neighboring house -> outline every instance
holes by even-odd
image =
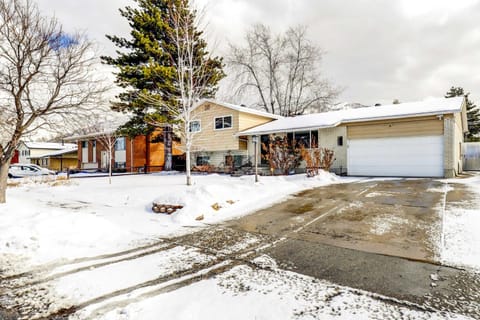
[[[142,135],[131,139],[127,137],[117,137],[112,154],[112,168],[116,170],[136,172],[144,170],[145,166],[149,172],[159,171],[163,170],[164,162],[164,144],[156,139],[156,135]],[[77,164],[77,169],[93,169],[104,170],[108,169],[108,148],[101,141],[106,139],[99,138],[104,133],[92,133],[70,138],[69,140],[76,141],[78,145]],[[176,148],[177,143],[174,141],[173,156],[177,156],[184,153]]]
[[[335,159],[332,170],[338,173],[356,176],[395,176],[418,177],[452,177],[462,172],[462,156],[463,133],[468,132],[466,113],[466,105],[463,97],[426,100],[426,101],[336,111],[284,118],[243,131],[239,130],[237,137],[259,136],[262,142],[268,141],[270,135],[282,136],[287,135],[290,139],[301,140],[308,146],[314,140],[318,141],[318,146],[333,149],[335,153]],[[263,152],[258,145],[259,153]]]
[[[36,142],[25,142],[21,141],[17,149],[18,153],[18,163],[26,164],[31,163],[35,164],[54,170],[61,170],[56,168],[56,161],[53,162],[53,167],[51,167],[51,163],[48,155],[57,153],[65,151],[65,154],[72,153],[76,152],[76,145],[69,143]],[[64,168],[74,165],[73,163],[69,163],[67,159]]]
[[[195,166],[209,164],[215,167],[220,168],[233,164],[239,166],[253,160],[253,148],[249,146],[247,136],[237,136],[238,132],[270,122],[281,117],[279,116],[245,107],[211,100],[203,100],[192,111],[193,119],[190,123],[190,130],[194,132],[192,150],[192,165]]]
[[[40,156],[36,156],[30,157],[31,161],[43,167],[56,171],[65,171],[69,169],[77,168],[77,148],[76,146],[73,148],[69,148],[61,150],[54,151]]]

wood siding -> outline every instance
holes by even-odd
[[[422,136],[443,135],[444,130],[443,121],[434,116],[432,117],[410,118],[392,120],[376,121],[353,123],[347,124],[347,133],[348,139],[357,139],[378,138],[397,137]]]

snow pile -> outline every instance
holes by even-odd
[[[290,194],[309,188],[351,180],[323,172],[319,177],[307,178],[304,174],[284,177],[260,177],[260,182],[255,184],[253,175],[239,178],[218,175],[194,176],[194,186],[186,187],[184,175],[142,175],[114,177],[112,184],[108,185],[108,178],[98,178],[76,179],[66,185],[52,186],[48,184],[28,183],[7,190],[7,203],[0,205],[0,252],[28,257],[35,263],[42,263],[54,260],[98,255],[107,252],[114,252],[154,241],[160,237],[185,232],[184,226],[202,226],[206,223],[214,223],[247,214],[285,199]],[[178,204],[186,206],[170,216],[163,214],[154,214],[151,210],[153,201],[171,204]],[[196,220],[202,214],[203,220]]]

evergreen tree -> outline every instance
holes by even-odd
[[[177,54],[172,36],[175,32],[175,26],[169,14],[172,7],[176,7],[181,3],[187,10],[181,10],[181,14],[195,16],[196,12],[190,9],[188,0],[135,0],[136,6],[120,9],[120,14],[127,19],[131,27],[130,39],[107,35],[108,39],[112,41],[118,49],[115,57],[101,57],[104,62],[117,68],[116,77],[116,83],[125,90],[117,96],[118,101],[113,103],[112,109],[116,111],[133,113],[133,118],[120,129],[129,136],[152,133],[155,128],[148,120],[163,124],[163,139],[165,146],[165,170],[171,170],[172,125],[175,121],[175,113],[170,111],[177,106],[180,97],[178,85],[176,66]],[[203,97],[213,97],[217,89],[218,82],[224,77],[222,60],[218,57],[208,58],[207,43],[202,37],[202,32],[196,30],[196,26],[192,25],[197,45],[195,54],[199,63],[206,63],[216,76],[211,77],[209,85]],[[160,101],[170,108],[164,108],[159,103],[152,104],[151,101]]]
[[[472,102],[469,98],[470,93],[465,93],[463,87],[456,87],[452,86],[448,92],[446,93],[445,98],[457,97],[461,96],[465,97],[466,101],[467,120],[469,132],[465,134],[465,141],[471,141],[478,140],[477,134],[480,132],[480,115],[478,107]]]

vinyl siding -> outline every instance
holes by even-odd
[[[239,130],[239,111],[234,110],[211,103],[206,103],[193,111],[193,120],[200,120],[201,126],[201,131],[195,134],[193,138],[193,151],[209,151],[232,150],[239,150],[239,143],[238,138],[234,136]],[[225,116],[232,116],[232,128],[227,129],[215,130],[215,126],[214,119],[217,117],[222,117]]]
[[[355,123],[347,124],[347,133],[348,139],[357,139],[380,138],[397,137],[420,136],[424,136],[443,135],[444,129],[443,121],[440,120],[436,117],[425,117],[421,118],[414,118],[395,120],[369,122]]]

